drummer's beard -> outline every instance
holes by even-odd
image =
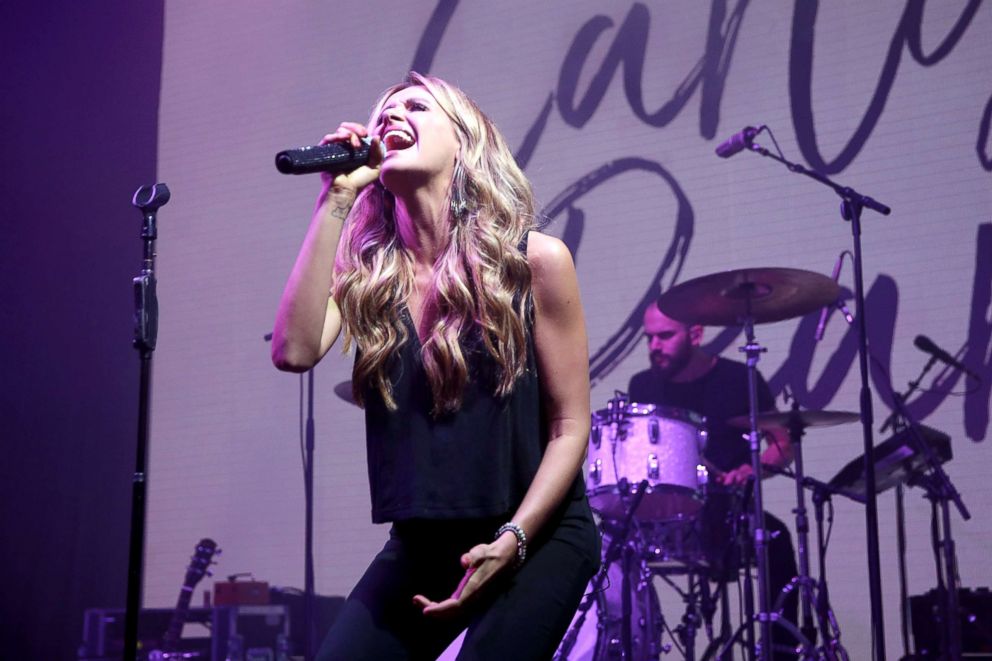
[[[688,364],[690,357],[690,351],[688,347],[681,348],[675,353],[669,354],[659,350],[650,351],[650,361],[653,369],[664,379],[669,379],[680,373]]]

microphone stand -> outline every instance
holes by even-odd
[[[155,259],[155,242],[157,238],[157,210],[168,202],[172,194],[165,184],[141,186],[133,195],[132,204],[142,212],[143,222],[141,237],[143,241],[143,256],[141,273],[133,279],[135,318],[133,346],[138,350],[140,362],[138,420],[135,468],[132,479],[131,511],[123,657],[125,661],[135,661],[137,657],[137,638],[143,574],[143,558],[145,534],[150,395],[152,356],[156,346],[158,327],[158,304],[156,292]]]
[[[907,430],[917,450],[926,460],[928,473],[917,481],[926,489],[926,496],[932,503],[932,524],[938,595],[941,601],[942,618],[942,649],[945,659],[960,659],[962,652],[962,640],[958,588],[958,576],[955,545],[951,531],[950,502],[954,503],[961,517],[966,521],[972,518],[960,495],[942,466],[934,450],[920,434],[918,425],[909,414],[905,406],[905,400],[918,386],[923,377],[934,364],[936,357],[931,357],[919,377],[909,384],[910,388],[905,395],[895,394],[893,415],[901,419],[901,423]],[[939,521],[937,515],[938,506],[940,511]]]
[[[900,587],[900,628],[903,644],[904,658],[910,658],[910,624],[909,601],[907,578],[904,497],[903,484],[897,484],[895,490],[897,533],[897,549]],[[924,376],[930,371],[937,361],[937,357],[932,355],[921,372],[915,380],[908,382],[908,388],[905,393],[892,392],[894,399],[903,403],[917,390]],[[896,408],[883,423],[879,431],[883,433],[890,427],[897,433],[903,430],[906,424]]]
[[[315,624],[314,609],[315,588],[314,583],[313,536],[313,491],[315,430],[314,409],[314,368],[307,371],[307,415],[305,431],[304,483],[305,495],[305,570],[304,603],[304,661],[312,661],[316,654],[314,635]]]
[[[304,477],[305,515],[305,568],[303,610],[303,647],[305,661],[312,661],[315,655],[315,611],[314,606],[315,596],[313,550],[313,489],[315,433],[314,404],[314,367],[307,371],[307,407],[303,461]],[[273,333],[268,333],[263,337],[266,342],[272,341]],[[301,375],[301,410],[303,395],[303,375]]]
[[[872,397],[869,382],[867,326],[867,314],[864,298],[863,263],[861,247],[861,213],[865,207],[887,216],[892,212],[889,207],[849,187],[841,186],[823,175],[773,153],[755,143],[747,145],[749,150],[783,164],[792,172],[809,177],[831,188],[841,199],[841,217],[851,223],[854,251],[855,290],[857,310],[859,362],[861,383],[860,404],[864,446],[864,470],[866,490],[866,524],[868,555],[869,585],[874,661],[885,661],[885,643],[882,598],[875,468],[874,458]]]

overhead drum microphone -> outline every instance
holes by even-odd
[[[349,172],[368,164],[371,153],[371,138],[365,137],[358,148],[352,147],[350,143],[333,142],[322,145],[308,146],[281,151],[275,156],[275,164],[278,171],[284,174],[308,174],[322,172],[337,174]]]
[[[840,310],[849,325],[854,323],[854,318],[844,301],[843,294],[840,294],[835,302],[831,305],[824,306],[821,312],[814,334],[814,340],[819,343],[823,338],[829,312],[833,306]],[[838,282],[843,263],[843,259],[847,251],[842,251],[838,256],[833,269],[832,276],[833,282]]]
[[[744,150],[750,148],[754,139],[761,130],[751,126],[747,126],[741,131],[720,144],[715,150],[716,155],[722,158],[728,158]]]

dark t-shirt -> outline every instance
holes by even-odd
[[[719,357],[713,368],[697,380],[681,383],[665,381],[657,370],[652,368],[638,373],[631,378],[628,390],[630,401],[691,410],[705,417],[708,434],[705,457],[713,466],[725,472],[751,462],[746,430],[726,426],[727,419],[748,414],[749,404],[746,366],[742,363]],[[759,371],[757,385],[759,411],[775,410],[775,401],[766,382]]]

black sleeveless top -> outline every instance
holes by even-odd
[[[499,375],[498,367],[484,347],[479,328],[473,327],[461,342],[469,372],[460,410],[433,417],[433,398],[421,357],[421,343],[408,309],[403,305],[398,310],[410,336],[390,363],[389,373],[398,410],[390,412],[376,388],[369,386],[364,389],[368,466],[374,523],[420,519],[456,519],[490,517],[511,513],[523,498],[537,470],[548,439],[542,410],[533,336],[533,304],[528,301],[526,322],[527,348],[526,369],[508,396],[500,398],[494,394]],[[577,476],[575,485],[581,494],[582,482]],[[526,255],[526,235],[520,246]]]

